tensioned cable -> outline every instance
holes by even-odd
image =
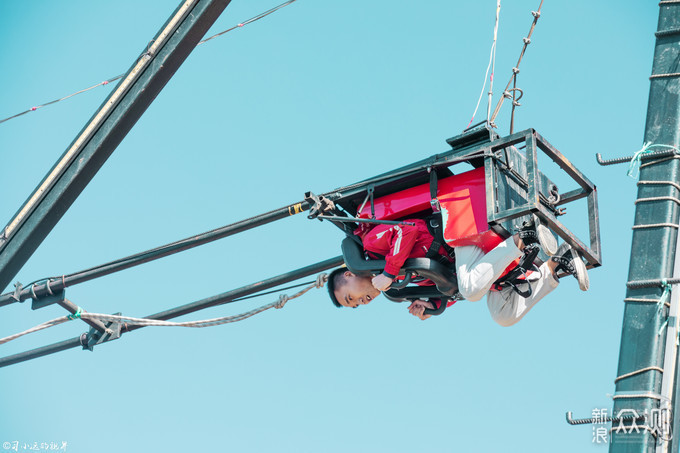
[[[541,0],[537,11],[532,11],[531,13],[534,18],[527,37],[523,38],[523,46],[516,66],[512,68],[512,75],[501,97],[494,110],[494,112],[489,122],[493,126],[495,126],[494,122],[497,116],[505,98],[511,98],[510,92],[508,90],[519,72],[519,66],[527,48],[531,41],[531,37],[539,18],[540,18],[542,5],[544,0]]]
[[[0,123],[16,118],[44,107],[50,105],[63,101],[77,95],[91,90],[97,87],[106,85],[122,78],[126,74],[122,74],[117,76],[113,77],[84,89],[77,91],[61,98],[32,107],[30,109],[0,120]],[[293,3],[298,0],[290,0],[250,18],[228,29],[214,35],[199,42],[197,46],[239,28],[261,19]]]
[[[282,309],[288,301],[303,295],[313,288],[322,288],[327,281],[327,274],[322,273],[317,276],[315,281],[291,296],[281,294],[278,300],[241,314],[203,320],[178,322],[146,318],[140,318],[87,312],[78,307],[77,311],[73,314],[56,318],[19,333],[8,336],[0,339],[0,345],[4,344],[23,336],[76,319],[91,320],[139,326],[166,326],[200,328],[211,327],[241,321],[272,308]],[[278,292],[286,289],[282,288],[271,292]],[[302,286],[303,284],[291,286],[293,287]]]
[[[489,119],[491,104],[493,93],[493,83],[495,68],[496,47],[497,41],[497,36],[500,10],[501,6],[501,1],[497,0],[496,16],[494,29],[493,40],[491,48],[489,62],[486,69],[483,86],[480,93],[476,106],[471,119],[466,128],[469,128],[473,122],[477,112],[483,96],[489,71],[491,68],[490,85],[489,98],[487,110],[487,124]]]

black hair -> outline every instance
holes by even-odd
[[[334,305],[339,308],[344,307],[338,301],[334,293],[336,289],[341,287],[345,282],[344,273],[347,269],[346,267],[342,267],[334,270],[328,275],[327,287],[330,298]]]

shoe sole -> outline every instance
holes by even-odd
[[[557,240],[548,228],[539,222],[538,218],[534,218],[538,240],[544,252],[549,256],[556,255],[558,248]]]
[[[586,266],[578,253],[575,249],[571,248],[571,251],[573,258],[572,262],[575,270],[574,274],[579,284],[579,288],[583,291],[588,291],[589,287],[589,278]]]

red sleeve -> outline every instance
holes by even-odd
[[[417,240],[419,232],[417,226],[403,225],[378,225],[366,234],[363,239],[363,244],[365,250],[385,255],[386,265],[383,273],[388,277],[395,278],[398,274],[403,264],[411,252]]]

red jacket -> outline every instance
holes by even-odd
[[[430,233],[424,220],[420,219],[407,219],[406,222],[413,222],[416,226],[404,225],[390,225],[380,224],[369,229],[359,228],[355,233],[361,237],[364,249],[370,257],[378,259],[384,257],[386,264],[383,274],[394,279],[398,274],[406,259],[413,258],[425,257],[428,250],[434,239]],[[433,285],[429,279],[418,283],[422,285]],[[445,249],[441,246],[439,253],[444,256],[448,256]],[[451,301],[446,305],[451,306],[455,301]],[[436,300],[437,308],[440,302]]]
[[[416,226],[404,225],[390,225],[380,224],[375,226],[366,232],[357,232],[361,237],[365,251],[371,256],[379,255],[384,256],[386,263],[384,274],[389,277],[395,278],[407,258],[425,257],[428,250],[434,239],[429,232],[425,221],[418,219],[409,219],[405,222],[413,222]],[[442,246],[440,253],[446,256],[446,252]]]

